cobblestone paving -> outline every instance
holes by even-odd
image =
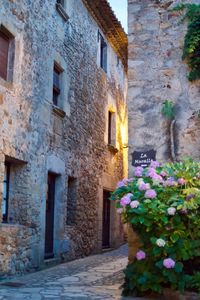
[[[125,245],[114,251],[107,252],[103,254],[90,256],[89,257],[66,263],[49,269],[19,277],[10,279],[10,282],[19,283],[19,287],[10,287],[3,285],[6,281],[0,282],[0,300],[54,300],[59,299],[63,300],[67,299],[78,300],[92,300],[113,299],[118,300],[127,299],[134,299],[121,297],[121,285],[123,282],[123,270],[127,264],[127,246]]]

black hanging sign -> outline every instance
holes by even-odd
[[[151,161],[155,161],[156,159],[156,151],[152,149],[152,150],[142,152],[134,151],[132,155],[132,165],[136,167],[139,166],[144,167],[148,167],[150,165]]]

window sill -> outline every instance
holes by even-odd
[[[54,114],[62,118],[63,118],[67,115],[66,114],[62,109],[57,106],[53,105],[52,109]]]
[[[56,3],[56,9],[65,22],[67,22],[69,18],[69,17],[64,8],[60,3]]]
[[[117,146],[111,145],[113,144],[108,144],[107,146],[109,151],[115,154],[119,151],[116,147]]]

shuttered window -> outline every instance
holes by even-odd
[[[9,46],[10,40],[8,36],[6,35],[1,31],[0,32],[0,77],[1,77],[5,80],[7,80],[8,66],[8,56]]]

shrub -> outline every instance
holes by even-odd
[[[183,292],[186,288],[200,292],[200,203],[200,164],[189,159],[182,162],[161,165],[157,162],[152,162],[150,167],[144,169],[141,167],[136,167],[134,173],[134,177],[119,182],[116,190],[112,195],[111,200],[115,200],[117,211],[123,215],[124,221],[132,225],[133,229],[138,235],[141,242],[141,246],[136,255],[133,263],[129,264],[125,272],[126,278],[125,291],[130,293],[135,292],[140,295],[151,292],[162,293],[164,287],[169,287]]]

